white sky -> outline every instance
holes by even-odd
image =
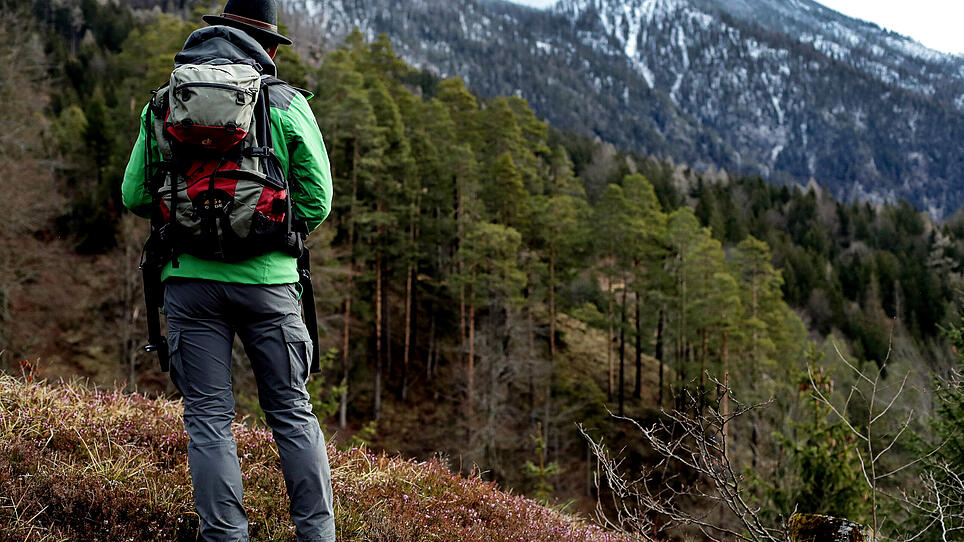
[[[873,22],[883,27],[911,37],[931,48],[950,53],[964,54],[964,0],[817,0],[825,5],[849,16]],[[555,3],[555,0],[511,0],[519,3],[539,7],[547,7]]]

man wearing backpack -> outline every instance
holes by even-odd
[[[335,541],[330,472],[324,438],[309,401],[305,383],[317,357],[313,305],[303,245],[304,237],[328,216],[332,194],[330,168],[322,137],[303,93],[276,78],[274,59],[278,46],[292,41],[277,32],[277,0],[229,0],[222,13],[203,17],[211,26],[193,32],[176,58],[170,84],[160,89],[143,112],[141,127],[122,184],[124,206],[152,221],[152,236],[146,248],[145,279],[152,349],[158,350],[184,400],[184,424],[190,438],[188,456],[203,541],[248,541],[248,522],[242,503],[242,477],[231,425],[235,417],[231,375],[231,354],[234,335],[239,334],[257,380],[259,402],[276,441],[298,541]],[[168,324],[168,343],[160,336],[157,312],[149,309],[157,294],[163,280],[163,302]],[[298,299],[304,294],[309,325],[303,323]]]

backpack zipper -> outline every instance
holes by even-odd
[[[174,92],[176,93],[185,88],[196,87],[217,88],[250,94],[255,94],[254,89],[247,89],[229,84],[208,82],[193,82],[189,83],[184,83],[176,86]]]

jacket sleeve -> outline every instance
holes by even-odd
[[[153,121],[147,105],[142,112],[139,133],[126,168],[121,188],[123,205],[137,215],[146,218],[151,217],[151,207],[152,199],[145,181],[145,170],[148,160],[152,162],[159,160],[156,145],[152,142],[149,157],[146,151],[148,123]]]
[[[313,114],[306,99],[296,92],[293,101],[283,117],[283,126],[288,155],[288,176],[291,183],[292,196],[297,216],[306,221],[309,232],[315,229],[329,216],[332,200],[332,181],[329,160],[323,139]]]

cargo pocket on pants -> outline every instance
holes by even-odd
[[[181,334],[180,330],[175,330],[171,329],[168,333],[169,357],[170,377],[173,383],[179,392],[184,394],[179,381],[182,373],[181,352]]]
[[[303,386],[307,382],[311,355],[312,344],[307,330],[302,323],[299,321],[294,323],[283,325],[282,330],[288,353],[289,360],[291,384],[298,387]]]

